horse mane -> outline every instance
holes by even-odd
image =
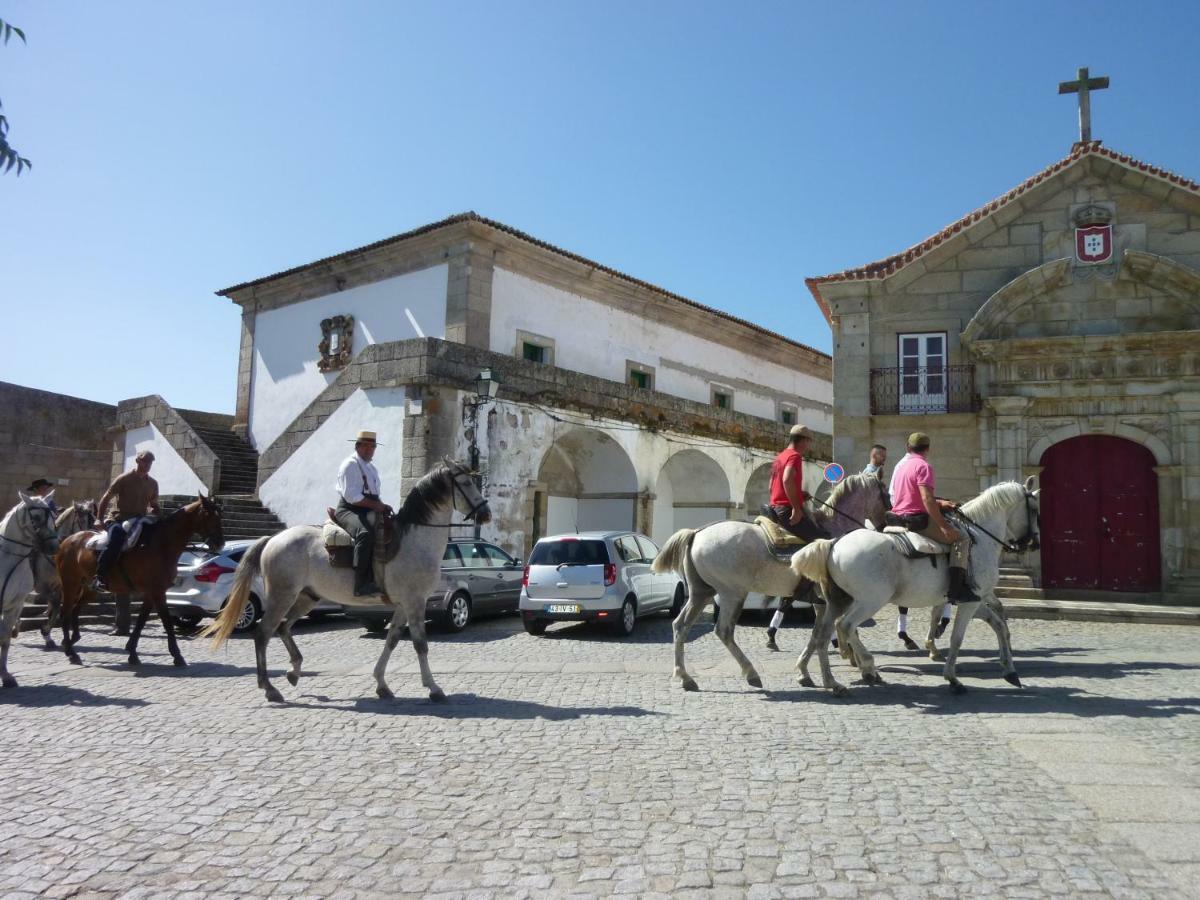
[[[401,537],[414,526],[428,524],[437,506],[441,505],[453,488],[451,480],[453,473],[449,465],[443,462],[438,464],[417,482],[407,495],[401,507],[394,515],[393,522],[397,537]]]
[[[1023,485],[1014,481],[1006,481],[991,487],[975,498],[963,504],[962,508],[966,515],[974,519],[985,518],[993,513],[1004,511],[1022,500],[1025,494],[1025,489]]]

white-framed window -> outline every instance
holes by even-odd
[[[947,334],[943,332],[898,334],[898,410],[901,414],[918,412],[929,413],[945,412],[947,408]]]
[[[712,384],[710,390],[711,404],[715,407],[721,409],[730,410],[734,410],[734,394],[733,389],[727,386],[716,384]]]
[[[777,420],[782,424],[789,426],[797,424],[798,420],[798,405],[782,401],[777,402]]]
[[[525,360],[546,365],[554,365],[554,356],[555,344],[553,339],[545,336],[518,330],[516,336],[516,343],[514,355]]]
[[[627,359],[626,366],[626,384],[636,388],[651,390],[655,390],[655,368]]]

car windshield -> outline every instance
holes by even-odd
[[[570,566],[604,565],[609,562],[607,549],[603,541],[597,540],[564,539],[555,541],[548,541],[537,544],[530,555],[529,565]]]

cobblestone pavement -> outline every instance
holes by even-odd
[[[747,687],[707,624],[698,627],[687,652],[703,692],[687,695],[671,679],[670,624],[664,619],[644,620],[633,640],[618,640],[590,626],[561,625],[534,639],[508,618],[475,624],[460,636],[435,636],[430,661],[450,701],[432,705],[419,685],[411,644],[398,647],[389,679],[398,700],[377,701],[369,674],[382,642],[349,622],[304,623],[296,629],[307,675],[294,689],[281,678],[287,655],[277,641],[270,650],[276,682],[290,703],[270,707],[254,684],[252,643],[240,638],[216,654],[198,639],[183,642],[190,668],[173,669],[157,628],[145,637],[142,669],[125,668],[118,638],[87,630],[78,668],[23,634],[10,658],[21,687],[0,693],[0,893],[4,896],[434,896],[1067,897],[1153,898],[1195,896],[1200,879],[1200,629],[1015,620],[1011,629],[1025,691],[1002,682],[990,629],[972,625],[961,672],[970,694],[950,696],[935,663],[899,648],[891,617],[862,632],[889,682],[840,699],[795,685],[792,653],[768,654],[761,623],[737,631],[765,679],[763,692]],[[809,631],[791,625],[780,634],[785,649],[798,650]],[[839,659],[834,668],[843,682],[853,676]]]

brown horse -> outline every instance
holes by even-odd
[[[218,551],[224,544],[220,507],[214,500],[201,496],[151,526],[137,548],[122,553],[109,576],[109,584],[115,593],[142,595],[142,607],[126,647],[129,665],[138,665],[137,643],[152,608],[158,612],[167,636],[168,648],[176,666],[186,665],[178,646],[166,602],[166,592],[176,577],[179,557],[194,535],[201,535],[211,550]],[[71,663],[81,664],[73,645],[78,641],[79,613],[83,604],[96,596],[90,587],[100,553],[86,548],[86,543],[96,532],[79,532],[63,540],[56,560],[63,594],[63,649]]]

